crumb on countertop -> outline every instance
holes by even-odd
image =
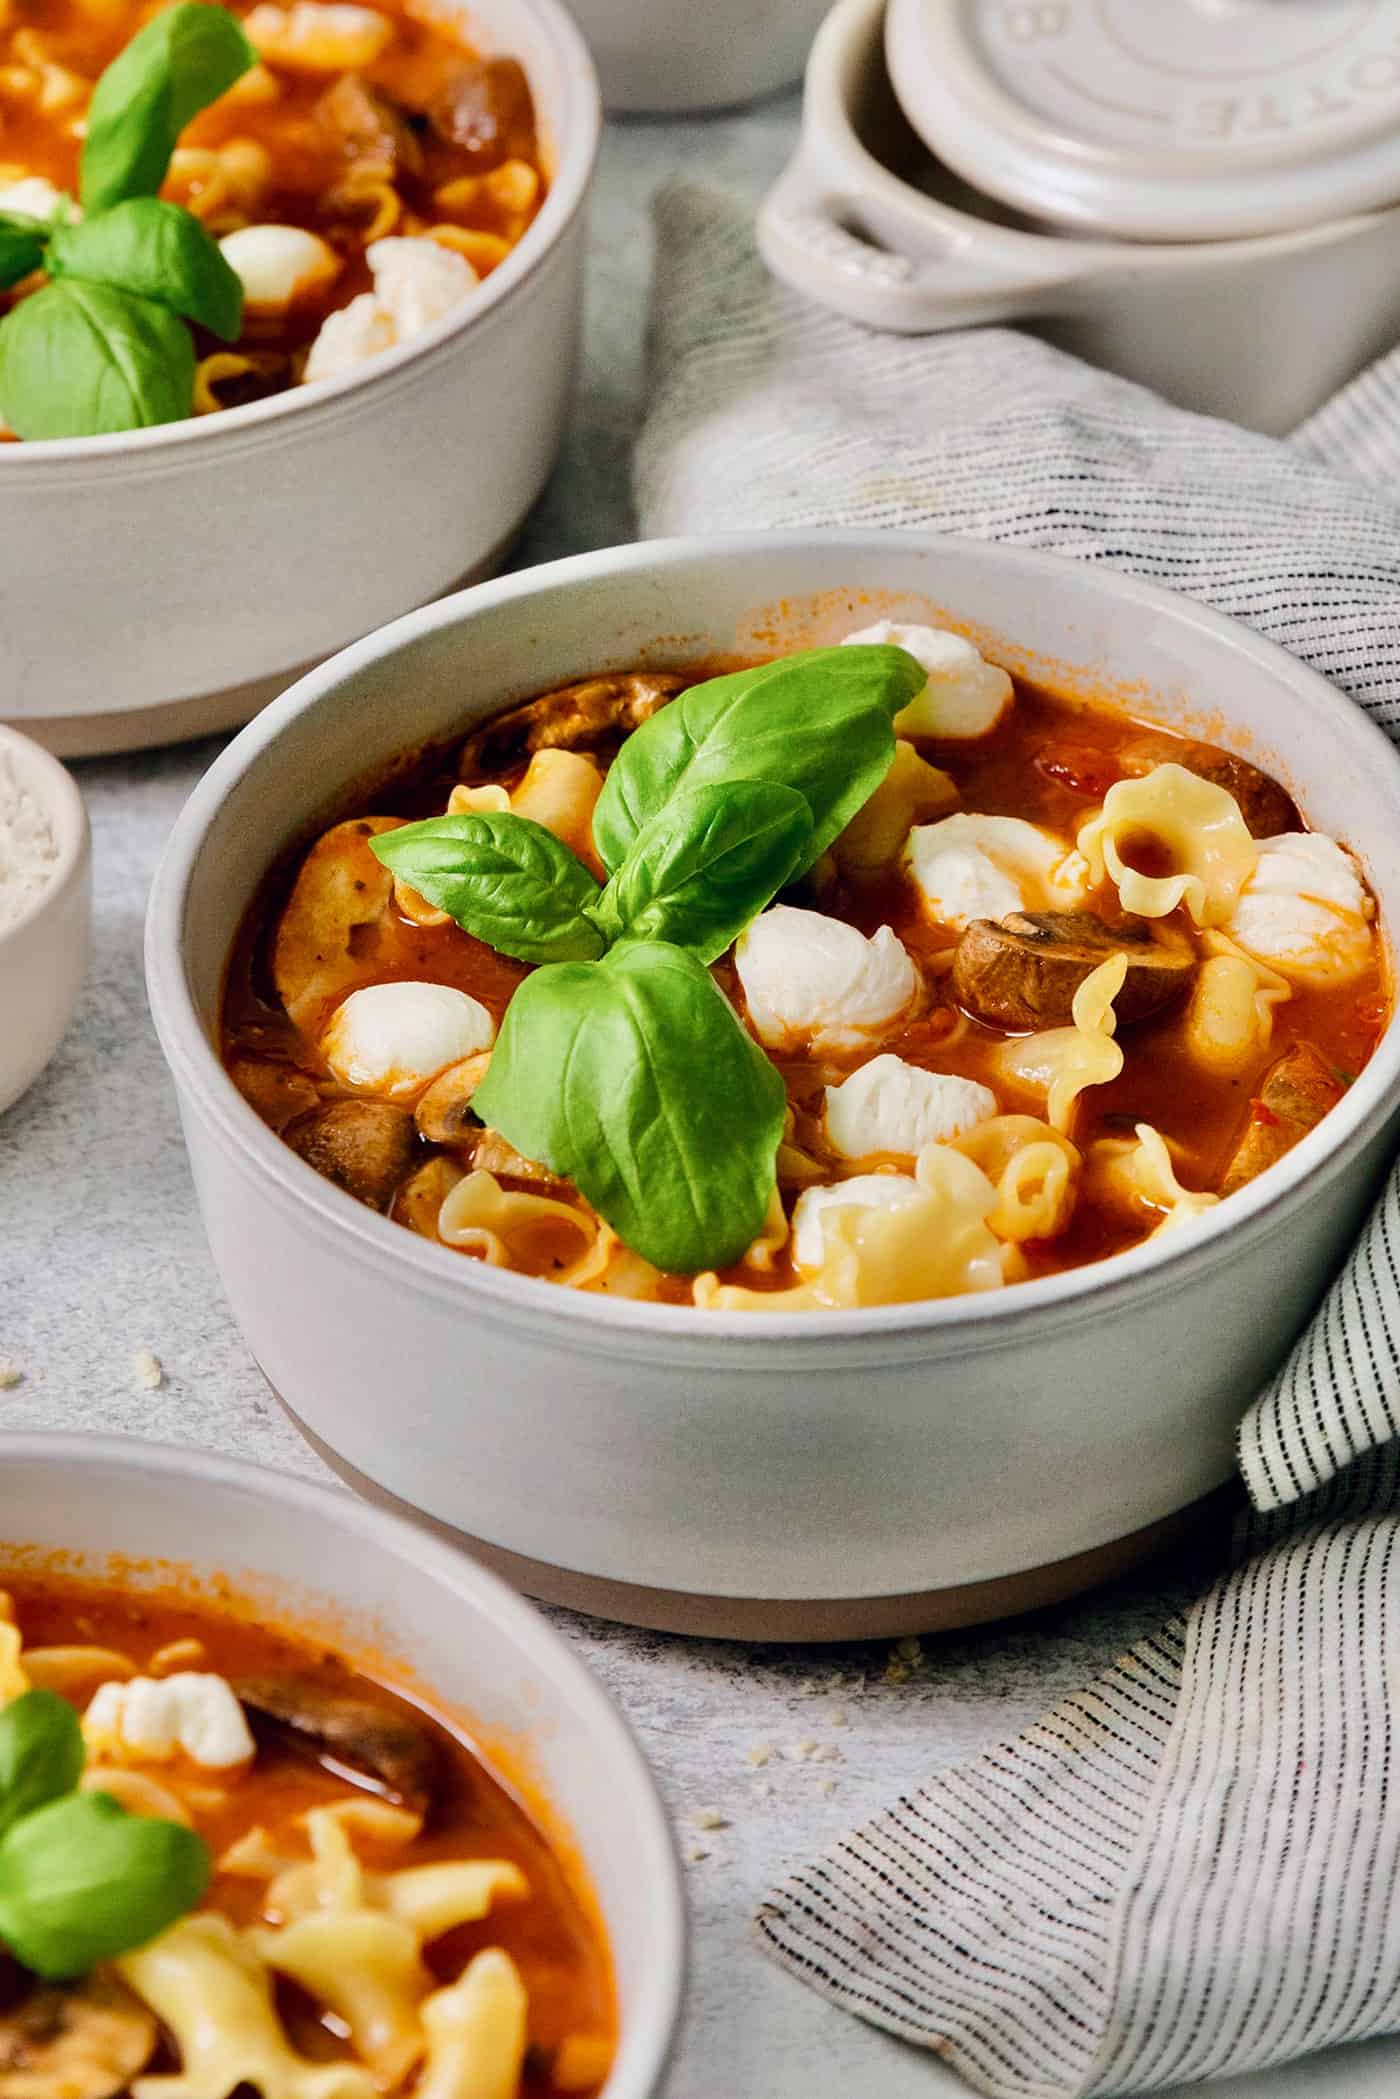
[[[130,1371],[135,1384],[142,1389],[155,1392],[164,1382],[164,1372],[160,1361],[151,1349],[144,1347],[133,1352],[130,1361]]]
[[[775,1752],[773,1743],[765,1740],[753,1743],[746,1753],[746,1760],[748,1764],[757,1768],[767,1765],[772,1759]]]
[[[12,1389],[22,1382],[24,1374],[18,1365],[11,1359],[0,1357],[0,1390]]]
[[[695,1810],[691,1819],[697,1829],[708,1831],[723,1829],[729,1826],[728,1818],[715,1806],[704,1806]]]
[[[685,1856],[688,1862],[698,1863],[708,1858],[709,1852],[704,1846],[693,1844],[687,1848]]]

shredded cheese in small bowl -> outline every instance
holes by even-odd
[[[0,933],[26,913],[33,898],[47,886],[60,865],[60,850],[49,816],[18,776],[11,751],[0,744]]]
[[[23,1094],[49,1062],[71,1018],[86,965],[91,919],[88,823],[76,784],[58,761],[31,739],[0,724],[0,1015],[0,1114]]]

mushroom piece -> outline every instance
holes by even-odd
[[[435,1079],[417,1103],[415,1119],[419,1134],[430,1142],[452,1146],[466,1144],[479,1132],[481,1124],[472,1107],[472,1100],[489,1067],[490,1051],[482,1051],[450,1066]]]
[[[400,826],[402,819],[370,817],[343,822],[324,833],[306,855],[280,919],[273,948],[272,969],[277,992],[291,1021],[305,1033],[315,1038],[331,1004],[346,991],[375,976],[376,926],[392,910],[394,877],[369,849],[372,838]]]
[[[157,2021],[141,2002],[116,1979],[100,1971],[73,1985],[38,1985],[0,2013],[0,2091],[6,2099],[108,2099],[125,2091],[154,2055],[158,2040]]]
[[[356,73],[347,72],[317,102],[313,113],[316,119],[340,138],[349,158],[379,163],[412,176],[422,175],[423,150],[403,110],[381,89],[373,86]]]
[[[315,1081],[306,1073],[291,1065],[248,1057],[238,1057],[229,1065],[229,1075],[242,1096],[269,1127],[280,1134],[291,1120],[315,1108],[321,1098]]]
[[[1273,1064],[1250,1107],[1249,1119],[1231,1157],[1219,1190],[1222,1198],[1233,1193],[1273,1165],[1318,1124],[1342,1096],[1344,1088],[1324,1059],[1309,1043],[1297,1043]]]
[[[534,1188],[562,1189],[566,1184],[546,1166],[530,1159],[516,1150],[500,1132],[488,1127],[480,1130],[472,1151],[473,1170],[489,1172],[496,1177],[525,1182]]]
[[[420,1816],[426,1814],[431,1802],[437,1765],[437,1750],[427,1731],[404,1712],[325,1689],[308,1679],[293,1677],[235,1679],[233,1688],[255,1727],[273,1728],[337,1773]]]
[[[295,1119],[283,1132],[286,1142],[318,1172],[367,1205],[384,1211],[412,1162],[416,1129],[411,1112],[392,1104],[369,1099],[336,1100],[310,1114]]]
[[[478,61],[455,72],[426,111],[435,132],[469,156],[472,173],[483,173],[510,159],[533,160],[535,148],[534,102],[525,70],[516,59],[498,58]]]
[[[688,681],[679,675],[655,673],[617,673],[592,677],[550,692],[505,713],[476,733],[462,749],[458,777],[464,781],[508,768],[539,749],[593,750],[628,735],[683,690]]]
[[[413,1172],[397,1191],[390,1213],[394,1221],[430,1240],[438,1240],[438,1220],[445,1198],[463,1177],[463,1170],[447,1157],[437,1156],[427,1160]]]
[[[1125,746],[1120,755],[1125,770],[1135,776],[1147,773],[1162,763],[1174,763],[1229,792],[1237,802],[1250,834],[1259,839],[1301,829],[1301,821],[1293,800],[1279,784],[1250,762],[1209,743],[1148,734]]]
[[[1127,957],[1127,976],[1113,1005],[1121,1025],[1140,1021],[1163,1008],[1182,992],[1194,971],[1195,958],[1188,950],[1154,943],[1143,921],[1125,916],[1110,923],[1086,912],[1012,912],[999,921],[976,919],[963,932],[955,954],[952,983],[958,1003],[977,1019],[1002,1028],[1031,1030],[1070,1023],[1074,996],[1092,971],[1120,952]]]

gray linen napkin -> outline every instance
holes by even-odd
[[[775,1889],[756,1923],[778,1960],[851,2011],[936,2051],[980,2091],[1013,2099],[1132,2093],[1264,2066],[1400,2026],[1400,1444],[1400,1174],[1396,1174],[1335,1286],[1280,1375],[1243,1416],[1239,1460],[1251,1503],[1238,1565],[1194,1609],[1017,1740],[927,1783]],[[1051,550],[1152,578],[1240,618],[1316,667],[1400,741],[1400,353],[1371,369],[1284,442],[1187,413],[1008,329],[922,339],[883,337],[808,304],[766,277],[741,210],[707,190],[675,185],[658,200],[651,409],[635,454],[637,504],[646,534],[797,524],[933,527]]]

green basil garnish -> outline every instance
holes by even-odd
[[[174,1822],[130,1814],[107,1794],[70,1792],[14,1822],[0,1842],[0,1938],[22,1965],[48,1981],[64,1981],[147,1942],[198,1903],[212,1871],[207,1847],[197,1833]]]
[[[20,301],[0,329],[0,413],[21,438],[40,439],[103,434],[178,420],[191,413],[195,364],[193,343],[186,325],[165,307],[110,286],[65,277]]]
[[[707,962],[716,959],[805,863],[813,830],[811,811],[803,794],[775,782],[749,779],[683,788],[672,794],[659,814],[640,830],[604,894],[600,908],[601,921],[617,935],[675,943]]]
[[[256,61],[256,52],[238,22],[224,7],[186,0],[151,19],[101,75],[90,102],[81,166],[80,199],[89,216],[133,196],[155,196],[164,180],[179,135],[192,118],[230,88]]]
[[[909,654],[891,645],[861,645],[802,653],[692,687],[654,715],[627,738],[612,767],[593,816],[594,839],[605,866],[617,872],[643,826],[662,812],[670,796],[681,789],[743,780],[772,782],[801,792],[809,806],[813,829],[798,874],[823,853],[881,782],[894,757],[893,718],[925,684],[927,673]]]
[[[587,912],[603,894],[591,873],[554,834],[536,822],[504,812],[455,814],[398,828],[372,840],[372,851],[392,872],[471,933],[505,955],[533,963],[593,960],[602,955],[607,942]]]
[[[242,323],[243,294],[241,282],[202,223],[186,210],[153,197],[132,198],[78,224],[57,228],[48,243],[47,268],[56,279],[73,278],[109,285],[151,301],[231,342],[239,336]]]
[[[740,1258],[762,1227],[775,1177],[775,1159],[787,1105],[782,1078],[742,1027],[702,961],[670,944],[624,942],[598,963],[551,964],[526,979],[508,1005],[488,1070],[473,1102],[483,1117],[523,1153],[573,1181],[629,1246],[660,1268],[686,1273]]]
[[[0,291],[11,287],[40,267],[44,259],[50,229],[45,222],[19,214],[0,213]]]
[[[86,1759],[79,1721],[72,1707],[54,1692],[34,1688],[0,1709],[0,1838],[17,1820],[76,1787]]]

